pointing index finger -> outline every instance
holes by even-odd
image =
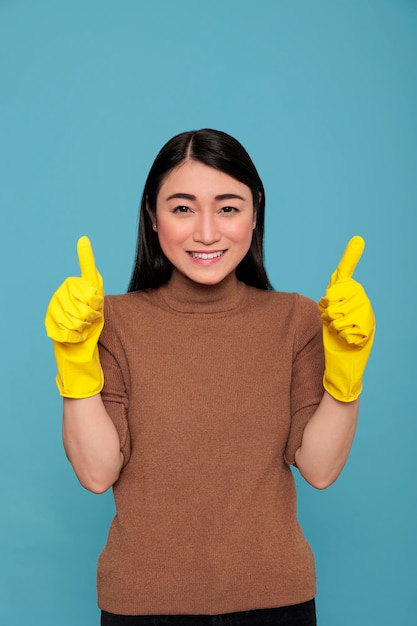
[[[362,255],[365,246],[365,242],[363,238],[359,236],[354,236],[349,241],[345,249],[337,269],[337,279],[352,277],[356,267]]]
[[[78,258],[81,272],[81,277],[97,288],[101,288],[101,282],[99,276],[100,276],[96,268],[94,256],[90,240],[87,236],[83,236],[78,240],[77,247]]]

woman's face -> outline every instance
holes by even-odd
[[[256,220],[251,191],[249,187],[226,174],[209,166],[189,159],[171,171],[162,185],[157,197],[156,210],[156,224],[160,245],[165,255],[180,272],[197,283],[213,285],[218,283],[234,271],[249,249]]]

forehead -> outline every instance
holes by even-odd
[[[163,198],[175,193],[186,193],[194,195],[197,197],[204,196],[215,196],[220,194],[231,193],[239,194],[246,198],[251,198],[251,191],[249,187],[227,174],[221,171],[200,162],[192,160],[187,160],[175,168],[168,174],[160,188],[159,195]]]

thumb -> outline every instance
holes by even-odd
[[[81,272],[81,277],[88,282],[94,287],[99,290],[102,290],[102,279],[96,267],[95,262],[94,255],[89,237],[83,236],[78,240],[77,247],[78,258]]]
[[[331,286],[337,281],[344,278],[351,278],[362,255],[365,246],[365,242],[363,238],[359,236],[354,236],[349,241],[340,260],[337,268],[331,278],[329,286]]]

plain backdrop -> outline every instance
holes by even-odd
[[[299,517],[316,556],[318,579],[317,607],[320,626],[416,625],[417,513],[415,447],[416,332],[417,74],[417,4],[416,0],[50,0],[0,0],[0,16],[1,402],[0,622],[8,626],[98,626],[94,573],[113,513],[111,492],[98,497],[83,490],[73,474],[61,444],[61,402],[54,383],[55,365],[50,341],[45,336],[43,321],[49,297],[66,276],[77,274],[76,239],[83,234],[90,235],[107,293],[125,292],[133,263],[139,201],[147,171],[162,144],[180,131],[204,127],[219,128],[239,138],[252,156],[267,189],[266,264],[274,287],[319,299],[349,237],[360,233],[368,244],[355,276],[363,283],[373,303],[378,321],[378,332],[366,375],[358,432],[348,464],[337,484],[319,493],[299,480]]]

